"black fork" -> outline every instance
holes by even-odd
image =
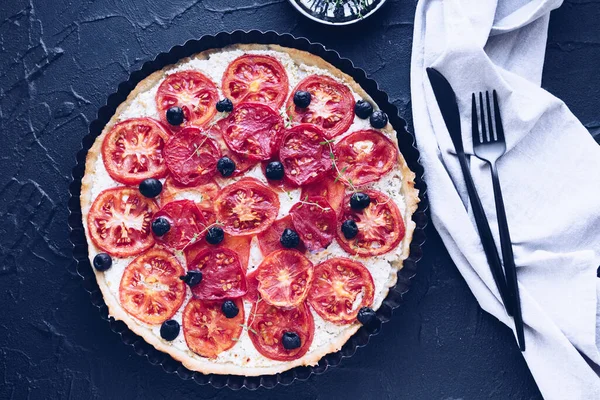
[[[513,313],[520,351],[525,351],[525,342],[519,292],[515,265],[508,225],[496,164],[497,160],[506,152],[506,146],[503,126],[500,114],[496,90],[493,90],[493,99],[494,116],[493,120],[489,92],[485,93],[486,110],[484,110],[483,93],[479,93],[479,101],[481,128],[481,133],[479,129],[476,96],[472,93],[472,127],[473,149],[476,156],[490,165],[494,194],[503,262],[506,276],[508,293],[514,308]],[[486,114],[487,116],[487,130],[486,127]]]

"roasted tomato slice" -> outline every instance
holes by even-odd
[[[350,182],[356,186],[363,185],[377,180],[392,169],[398,158],[398,150],[392,141],[379,132],[372,130],[365,130],[352,133],[338,142],[334,147],[334,152],[338,169],[345,171],[340,175],[340,179],[345,182]]]
[[[168,176],[163,184],[163,188],[160,196],[161,204],[166,204],[173,201],[180,200],[193,200],[205,218],[208,224],[213,224],[216,220],[213,203],[218,193],[220,188],[214,181],[204,184],[189,187],[178,184],[172,177]]]
[[[163,156],[163,151],[168,135],[160,123],[149,118],[135,118],[123,121],[113,126],[104,139],[102,145],[102,156],[106,170],[113,179],[124,184],[138,184],[143,180],[149,178],[161,178],[166,175],[167,169]]]
[[[283,123],[282,117],[275,111],[267,105],[256,103],[240,103],[233,110],[223,125],[223,137],[227,145],[231,150],[252,160],[260,161],[269,159],[277,150],[280,142]]]
[[[300,90],[310,92],[312,99],[310,105],[305,108],[296,107],[293,101],[293,94],[289,99],[287,105],[289,115],[294,123],[308,123],[316,125],[321,128],[328,139],[334,138],[347,130],[350,126],[354,118],[354,111],[355,101],[351,91],[348,87],[327,76],[317,75],[311,75],[300,82],[292,92],[292,94]]]
[[[286,249],[282,245],[280,241],[282,234],[285,229],[295,229],[293,225],[291,216],[289,215],[275,221],[268,229],[262,232],[257,236],[259,247],[264,257],[275,251]],[[297,250],[303,253],[307,250],[301,240]]]
[[[272,253],[265,258],[257,269],[258,290],[263,300],[270,304],[280,307],[292,307],[297,306],[303,302],[306,298],[313,279],[313,265],[306,257],[296,250],[281,250]]]
[[[249,236],[232,236],[226,233],[223,241],[217,245],[210,244],[203,238],[197,241],[184,249],[185,258],[188,265],[193,261],[200,252],[207,248],[225,248],[234,251],[237,255],[244,271],[247,269],[248,265],[251,241],[253,237]]]
[[[156,241],[172,249],[181,250],[187,246],[201,239],[201,233],[207,228],[207,223],[202,214],[194,202],[190,200],[178,200],[166,204],[154,215],[154,219],[161,217],[166,218],[170,225],[170,230],[162,236],[156,236]]]
[[[88,214],[88,231],[92,240],[97,247],[115,257],[126,257],[135,255],[153,246],[155,241],[151,233],[151,225],[153,214],[157,212],[158,208],[154,201],[141,195],[137,189],[122,187],[105,190],[98,195],[91,207]]]
[[[207,135],[203,134],[199,128],[195,127],[186,127],[172,137],[166,144],[164,150],[164,158],[168,168],[172,176],[179,184],[187,186],[193,186],[203,184],[209,182],[213,177],[217,171],[216,166],[221,154],[220,149],[216,142]]]
[[[191,299],[184,309],[182,321],[184,335],[188,348],[202,357],[215,358],[222,352],[230,349],[236,344],[240,337],[243,329],[245,316],[243,303],[241,299],[235,299],[233,300],[239,310],[238,315],[232,318],[227,318],[221,310],[223,301],[206,301],[195,299]]]
[[[248,289],[244,299],[253,303],[259,300],[259,294],[258,289],[257,270],[254,270],[246,275],[247,287]]]
[[[257,161],[249,159],[246,155],[236,153],[230,150],[223,137],[223,132],[228,124],[227,119],[221,119],[210,127],[208,130],[208,134],[217,141],[221,151],[222,156],[226,156],[233,160],[236,166],[236,168],[232,176],[239,176],[255,165]]]
[[[324,141],[324,137],[322,132],[317,126],[306,124],[302,124],[293,127],[287,130],[284,135],[279,153],[280,160],[283,164],[286,178],[299,186],[320,180],[329,173],[332,167],[332,161],[329,147]]]
[[[354,255],[367,256],[374,256],[386,253],[397,247],[405,234],[405,226],[401,214],[393,200],[386,195],[377,191],[369,190],[364,192],[369,195],[371,201],[369,206],[362,210],[354,210],[349,206],[351,193],[345,197],[338,219],[337,238],[340,245],[347,252]],[[354,220],[359,228],[357,236],[349,240],[345,238],[341,230],[342,223],[349,219]]]
[[[280,308],[270,305],[263,301],[259,301],[254,304],[250,315],[248,319],[249,328],[248,333],[252,342],[257,350],[264,356],[271,359],[281,361],[289,361],[297,359],[303,356],[309,349],[314,336],[314,321],[311,313],[306,303],[302,303],[297,307],[286,309]],[[283,334],[287,332],[294,332],[300,337],[300,347],[291,350],[285,349],[282,343]]]
[[[203,276],[202,281],[191,289],[194,297],[205,300],[217,300],[229,298],[237,298],[243,296],[247,291],[247,285],[245,277],[245,272],[236,253],[229,249],[221,247],[217,248],[206,248],[198,253],[195,258],[188,266],[188,270],[198,270],[202,272]]]
[[[320,251],[326,248],[334,239],[336,228],[336,213],[328,202],[322,197],[307,197],[302,201],[294,205],[290,210],[290,214],[294,227],[308,250],[314,252]]]
[[[340,257],[330,259],[316,266],[314,272],[315,277],[309,293],[308,302],[316,312],[325,320],[338,324],[348,324],[356,321],[357,314],[360,308],[371,306],[374,298],[374,283],[371,275],[367,268],[360,263],[349,259]]]
[[[185,284],[178,278],[184,274],[184,270],[172,253],[160,248],[153,248],[133,260],[124,270],[119,288],[119,295],[120,303],[127,312],[141,321],[148,324],[159,324],[171,318],[183,303],[186,293]]]
[[[201,127],[211,120],[216,113],[216,104],[218,100],[218,93],[216,85],[207,77],[200,72],[188,70],[175,73],[167,76],[165,80],[160,84],[156,96],[156,104],[162,120],[165,125],[170,127],[171,130],[176,131],[181,127],[170,126],[166,119],[166,111],[172,107],[177,106],[182,108],[184,115],[184,122],[183,126],[192,125]]]
[[[228,67],[224,73],[222,83],[222,89],[225,97],[231,99],[234,104],[245,102],[254,102],[266,104],[275,109],[279,109],[285,101],[288,91],[288,78],[285,70],[283,66],[278,60],[271,56],[251,54],[246,54],[234,60]]]
[[[344,184],[334,176],[330,175],[319,181],[302,187],[301,198],[312,197],[317,196],[324,197],[334,210],[337,213],[343,200],[345,192]]]
[[[277,195],[270,189],[262,184],[258,180],[251,178],[244,178],[237,182],[222,189],[215,202],[215,209],[217,218],[223,225],[223,230],[228,233],[235,236],[251,235],[256,234],[265,230],[270,226],[277,216],[279,209],[279,200]]]

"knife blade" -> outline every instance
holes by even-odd
[[[455,93],[447,79],[438,71],[433,68],[426,69],[437,102],[455,148],[456,155],[459,161],[464,178],[476,225],[492,275],[497,286],[508,315],[513,316],[513,306],[508,293],[505,275],[489,224],[467,163],[467,156],[464,152],[460,121],[460,114]]]
[[[464,153],[461,130],[460,119],[460,115],[455,93],[450,84],[442,74],[433,68],[427,68],[426,71],[430,81],[439,107],[455,148],[456,153]]]

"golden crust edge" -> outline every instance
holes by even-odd
[[[119,116],[139,94],[152,88],[163,76],[166,70],[186,62],[191,59],[205,59],[212,53],[236,49],[243,50],[273,50],[287,53],[296,62],[314,66],[324,69],[346,83],[357,93],[377,106],[371,97],[352,78],[321,58],[305,51],[284,47],[277,45],[239,44],[217,49],[210,49],[186,58],[155,72],[139,82],[124,102],[120,104],[100,135],[95,140],[86,157],[85,172],[82,182],[80,199],[84,229],[88,246],[95,247],[88,234],[87,227],[87,212],[91,204],[91,181],[96,163],[101,153],[102,142],[107,133],[118,120]],[[118,320],[124,321],[129,328],[158,350],[167,353],[180,362],[188,369],[206,374],[210,373],[249,376],[270,375],[283,372],[298,366],[307,366],[316,365],[322,357],[339,350],[360,327],[359,323],[354,325],[325,346],[321,347],[321,351],[281,365],[261,368],[236,366],[227,364],[206,364],[190,357],[187,353],[165,343],[151,332],[151,328],[139,325],[138,321],[125,312],[109,290],[103,274],[93,270],[109,311],[109,315]],[[399,163],[402,175],[402,192],[406,207],[404,218],[406,232],[402,244],[401,259],[390,264],[398,271],[402,269],[404,259],[408,257],[413,233],[416,226],[411,217],[416,210],[419,202],[418,191],[414,186],[415,173],[409,169],[401,152],[399,152]],[[390,274],[384,298],[388,296],[389,290],[397,281],[397,274]],[[389,123],[383,130],[389,133],[395,131]],[[393,135],[392,139],[397,147],[397,138]],[[93,258],[88,254],[91,263]]]

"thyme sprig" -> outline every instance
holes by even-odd
[[[299,200],[298,202],[302,204],[298,207],[300,208],[304,205],[316,206],[318,208],[324,211],[328,211],[332,209],[329,207],[324,207],[318,204],[319,203],[310,202],[306,201],[308,200],[308,196],[307,194],[304,198],[304,200]]]
[[[346,166],[340,170],[337,164],[337,160],[333,151],[332,143],[334,143],[334,138],[329,140],[320,141],[320,145],[327,145],[329,148],[329,155],[332,162],[332,167],[336,172],[336,177],[333,183],[336,183],[341,180],[344,184],[350,187],[353,192],[356,192],[357,190],[353,183],[351,178],[347,177],[343,177],[348,167]]]
[[[213,223],[206,226],[205,227],[202,231],[198,233],[194,233],[194,234],[182,249],[178,250],[175,251],[176,255],[183,256],[184,254],[184,250],[189,246],[197,242],[199,237],[205,233],[211,228],[215,226],[223,226],[224,224],[218,220]]]
[[[203,134],[204,137],[202,141],[199,145],[195,143],[193,143],[194,150],[187,159],[186,159],[182,162],[186,162],[188,161],[195,155],[199,157],[201,154],[201,148],[204,144],[209,138],[209,136],[205,134]]]
[[[258,332],[254,329],[249,326],[250,325],[243,324],[239,324],[243,329],[247,329],[246,330],[255,334],[258,335]]]
[[[284,126],[286,129],[290,127],[292,124],[292,116],[290,115],[290,111],[292,106],[291,105],[287,107],[286,107],[284,111],[280,111],[280,116],[283,118],[284,122]]]

